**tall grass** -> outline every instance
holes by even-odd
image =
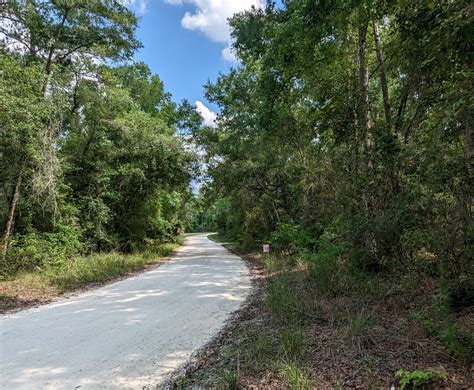
[[[33,279],[35,282],[35,290],[44,290],[49,287],[53,287],[57,289],[59,293],[63,293],[86,287],[88,285],[110,281],[122,276],[142,270],[148,265],[155,263],[161,258],[168,256],[180,245],[177,243],[165,243],[161,244],[156,244],[152,247],[140,252],[132,254],[122,254],[117,252],[103,253],[99,253],[86,256],[78,256],[54,266],[51,266],[41,270],[22,272],[13,276],[9,283],[19,289],[27,289]]]

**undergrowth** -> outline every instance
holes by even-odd
[[[131,254],[123,254],[116,252],[94,254],[86,256],[77,256],[54,265],[48,265],[43,268],[18,272],[8,277],[3,283],[7,295],[12,296],[28,289],[32,295],[44,293],[51,287],[62,293],[82,288],[92,284],[106,282],[128,274],[142,270],[148,265],[155,263],[158,259],[169,255],[178,247],[180,243],[157,243],[139,252]]]

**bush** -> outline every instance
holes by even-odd
[[[399,369],[395,374],[395,376],[400,378],[400,383],[401,389],[409,388],[416,389],[420,387],[431,383],[436,381],[440,379],[445,379],[447,376],[447,374],[442,372],[424,371],[407,371],[403,369]]]
[[[448,353],[461,363],[467,365],[471,363],[472,357],[474,350],[474,337],[465,329],[458,324],[455,318],[450,311],[448,304],[448,299],[444,297],[438,297],[438,300],[420,312],[413,313],[414,318],[426,329],[430,336],[437,338],[441,342]]]
[[[17,236],[12,240],[11,245],[7,253],[6,260],[2,265],[1,274],[8,275],[23,270],[28,270],[37,267],[41,268],[57,266],[62,264],[71,257],[77,254],[82,250],[83,246],[80,239],[80,235],[75,228],[66,226],[60,226],[55,233],[42,233],[34,231],[22,236]]]
[[[310,230],[292,222],[286,222],[278,225],[277,229],[271,234],[271,238],[270,240],[273,246],[276,251],[286,251],[291,253],[307,249],[313,249],[316,243],[314,235]]]
[[[311,264],[311,274],[320,292],[329,295],[338,295],[347,291],[349,287],[347,285],[349,266],[344,260],[349,250],[349,244],[341,238],[341,231],[343,228],[339,220],[335,220],[324,232],[319,239],[317,244],[318,248],[317,252],[313,254],[308,254],[303,258]]]

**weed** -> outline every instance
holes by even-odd
[[[299,303],[295,291],[291,288],[288,276],[286,275],[281,275],[269,283],[267,290],[266,301],[268,307],[278,320],[290,322],[297,322],[299,318]]]
[[[426,308],[422,311],[412,313],[413,317],[425,328],[429,335],[440,340],[447,352],[462,364],[470,364],[474,348],[474,337],[465,329],[460,326],[447,307],[445,303],[437,301],[434,305]]]
[[[447,376],[447,374],[443,372],[423,371],[407,371],[403,369],[399,369],[395,374],[395,376],[400,378],[400,383],[401,389],[409,388],[416,389],[420,387],[434,382],[441,379],[445,379]]]
[[[225,386],[225,389],[234,390],[238,389],[239,387],[239,381],[238,374],[234,371],[227,370],[224,370],[220,371],[219,376],[223,381]]]
[[[364,380],[364,384],[365,388],[369,389],[373,389],[376,388],[374,377],[373,369],[374,361],[372,357],[371,356],[367,356],[363,358],[362,372]]]
[[[188,388],[189,384],[189,379],[184,376],[180,376],[176,381],[176,385],[178,389],[184,389]]]
[[[462,328],[455,323],[450,323],[441,331],[439,337],[445,348],[448,353],[463,364],[469,364],[471,361],[474,349],[474,338],[467,330]]]
[[[299,360],[303,355],[305,351],[306,343],[305,337],[303,332],[300,328],[293,326],[284,329],[280,336],[280,348],[282,353],[286,360]]]
[[[245,347],[242,351],[243,362],[248,366],[256,367],[261,365],[272,357],[272,342],[269,336],[263,328],[257,328],[256,331],[251,334],[247,340]]]
[[[282,378],[286,383],[290,389],[303,390],[312,388],[313,381],[309,373],[305,370],[300,367],[294,362],[284,362],[279,365],[279,373]]]
[[[361,311],[355,314],[348,312],[345,328],[345,335],[347,342],[351,344],[353,347],[357,347],[360,351],[364,343],[368,342],[368,330],[373,326],[373,321],[371,317],[365,310],[361,310]]]
[[[295,260],[293,257],[289,256],[270,254],[266,254],[263,258],[264,263],[267,269],[273,272],[283,271],[286,270],[290,270],[295,264]]]

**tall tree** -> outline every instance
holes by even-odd
[[[4,1],[0,6],[0,37],[2,37],[2,50],[8,50],[22,55],[27,61],[44,63],[44,80],[38,93],[54,99],[54,88],[50,83],[54,65],[61,70],[82,56],[100,59],[127,59],[140,44],[133,35],[137,22],[136,16],[119,1],[91,2],[64,0],[57,1],[49,0]],[[61,130],[61,119],[51,117],[41,127],[43,134],[41,138],[43,145],[44,164],[40,165],[42,168],[51,167],[45,178],[36,181],[47,181],[47,185],[54,185],[54,178],[57,162],[54,145]],[[26,182],[23,172],[28,161],[21,161],[16,170],[13,182],[14,194],[9,203],[9,210],[2,244],[5,251],[8,246],[8,240],[12,233],[13,220],[22,188]]]

